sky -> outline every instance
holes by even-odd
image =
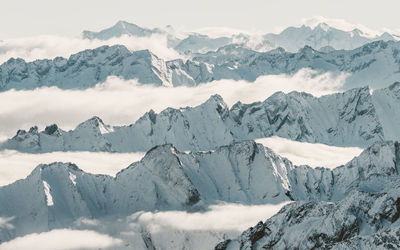
[[[1,0],[0,31],[0,39],[13,38],[49,34],[64,35],[71,36],[80,34],[82,30],[98,30],[111,26],[119,20],[125,20],[146,27],[162,27],[169,24],[177,28],[192,29],[207,27],[227,27],[252,31],[273,32],[283,27],[299,24],[301,19],[316,16],[344,19],[352,23],[363,24],[373,29],[384,28],[396,29],[400,27],[400,21],[398,17],[398,11],[400,4],[399,0],[382,0],[378,1],[366,0],[338,0],[334,1],[324,0],[304,0],[300,1],[288,0],[217,0],[190,1],[186,0],[149,0],[145,1],[131,0],[34,0]]]

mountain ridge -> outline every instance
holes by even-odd
[[[1,231],[1,241],[5,241],[20,235],[59,228],[67,227],[80,218],[98,219],[122,216],[127,216],[137,211],[174,210],[199,211],[208,205],[219,201],[236,202],[243,204],[276,204],[287,201],[330,201],[337,202],[347,198],[353,191],[373,193],[382,192],[391,186],[399,177],[400,161],[400,148],[398,142],[379,142],[368,148],[348,163],[332,170],[324,168],[312,168],[305,166],[294,166],[290,161],[277,155],[268,148],[251,141],[242,141],[223,146],[214,151],[182,153],[170,144],[161,145],[153,148],[138,162],[133,163],[113,177],[105,175],[95,175],[86,173],[78,168],[75,164],[65,163],[42,164],[35,168],[28,177],[0,188],[0,198],[10,202],[0,204],[0,216],[7,218],[14,217],[12,229]],[[22,199],[7,199],[16,195]]]
[[[299,141],[317,143],[322,143],[335,146],[353,146],[366,147],[378,141],[389,140],[396,140],[400,138],[396,125],[400,119],[395,113],[395,109],[400,108],[400,83],[394,83],[389,87],[371,92],[368,87],[354,89],[341,93],[326,95],[318,98],[303,92],[291,92],[287,94],[277,92],[262,102],[257,102],[249,104],[238,102],[229,108],[220,95],[213,95],[205,102],[199,106],[176,109],[168,108],[157,114],[151,110],[138,119],[135,123],[125,126],[109,126],[103,123],[100,118],[94,117],[78,125],[74,130],[64,131],[54,124],[46,127],[43,132],[39,132],[37,127],[33,127],[29,131],[19,130],[15,136],[2,144],[0,148],[32,153],[39,153],[59,151],[94,151],[117,152],[144,152],[157,145],[171,143],[180,150],[213,150],[218,147],[236,141],[277,136]],[[388,115],[387,110],[392,110],[394,114]]]
[[[236,45],[228,45],[220,48],[214,52],[208,52],[204,54],[193,54],[192,58],[185,61],[181,59],[166,61],[156,56],[148,50],[130,52],[124,45],[104,46],[91,50],[87,50],[71,55],[68,59],[59,57],[52,60],[38,60],[28,63],[21,59],[10,59],[0,66],[0,91],[6,91],[11,89],[22,90],[29,90],[37,88],[54,86],[64,89],[85,89],[93,87],[97,84],[103,82],[110,76],[116,76],[125,80],[136,79],[142,84],[152,84],[158,86],[196,86],[200,84],[224,79],[254,81],[260,76],[286,74],[291,76],[302,69],[312,69],[316,74],[329,73],[336,75],[343,73],[348,74],[342,90],[368,85],[374,88],[381,88],[399,80],[400,56],[400,42],[390,42],[376,41],[350,51],[345,50],[322,52],[318,51],[308,46],[304,47],[296,53],[291,53],[279,48],[266,52],[258,52]]]

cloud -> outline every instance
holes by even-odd
[[[191,213],[183,211],[151,212],[140,212],[132,215],[128,219],[146,226],[166,227],[188,231],[198,230],[213,231],[236,231],[240,232],[256,224],[260,221],[264,221],[278,212],[287,203],[283,203],[275,205],[256,205],[250,206],[239,204],[226,203],[228,204],[223,204],[210,206],[208,211],[202,212]]]
[[[252,206],[230,203],[223,203],[208,207],[206,211],[200,212],[173,211],[155,212],[138,212],[125,218],[115,219],[106,219],[96,220],[95,223],[82,223],[83,219],[79,219],[75,224],[75,228],[81,230],[88,229],[111,235],[116,235],[123,241],[123,245],[129,247],[137,249],[149,249],[146,245],[151,244],[157,249],[210,249],[214,248],[216,244],[228,238],[235,238],[248,228],[255,225],[260,221],[264,221],[269,218],[281,209],[286,203],[275,205],[260,205]]]
[[[0,250],[17,249],[23,250],[24,249],[56,250],[83,249],[106,248],[117,246],[123,242],[119,239],[116,239],[109,236],[92,231],[84,230],[59,229],[43,233],[36,233],[17,238],[8,242],[6,242],[0,245]]]
[[[271,148],[274,152],[281,156],[286,157],[296,165],[308,165],[312,167],[325,167],[331,169],[345,164],[362,152],[363,148],[353,147],[338,147],[315,143],[298,142],[287,139],[274,136],[274,137],[258,139],[256,142],[260,143],[267,147]]]
[[[12,229],[15,227],[9,222],[11,221],[15,218],[13,217],[8,218],[0,217],[0,229],[3,228],[8,229]]]
[[[135,37],[123,36],[118,38],[114,38],[106,41],[84,39],[77,37],[71,37],[48,35],[44,35],[40,36],[11,39],[0,41],[0,64],[12,57],[17,58],[22,58],[28,61],[33,61],[37,59],[50,59],[59,56],[68,58],[72,54],[77,53],[86,49],[93,49],[105,45],[111,45],[120,44],[125,46],[132,51],[148,49],[158,56],[164,59],[175,59],[181,57],[176,51],[167,47],[167,37],[164,35],[155,35],[148,37]]]
[[[151,109],[159,112],[168,107],[176,108],[201,104],[214,94],[220,94],[229,106],[240,100],[245,103],[257,101],[262,101],[277,91],[289,92],[294,90],[307,92],[317,96],[339,91],[347,75],[334,76],[329,73],[318,74],[306,68],[291,76],[285,75],[272,75],[260,77],[254,82],[223,80],[202,84],[196,87],[187,87],[183,86],[171,88],[148,85],[140,85],[134,80],[124,80],[114,77],[109,77],[105,82],[87,90],[62,90],[55,87],[24,91],[16,91],[12,90],[0,93],[0,134],[0,140],[14,135],[17,129],[29,129],[30,126],[37,125],[42,128],[47,125],[55,123],[64,129],[72,129],[79,123],[95,115],[101,117],[105,123],[113,125],[126,125],[135,122],[138,118]]]
[[[113,176],[121,170],[127,167],[132,163],[140,160],[144,155],[144,153],[120,153],[86,152],[57,152],[41,154],[30,154],[22,153],[12,150],[0,151],[0,186],[10,184],[29,175],[36,166],[43,163],[44,164],[58,161],[65,162],[74,162],[78,167],[87,172],[95,174],[105,174]]]

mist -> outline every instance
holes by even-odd
[[[29,62],[39,59],[52,59],[59,56],[67,58],[71,55],[87,49],[93,49],[105,45],[115,45],[117,44],[126,46],[131,51],[143,50],[148,49],[159,57],[167,60],[181,58],[182,56],[172,48],[168,48],[167,43],[167,37],[164,35],[155,35],[148,37],[131,37],[126,35],[118,38],[113,38],[106,41],[83,39],[79,37],[72,37],[49,35],[43,35],[34,37],[18,38],[14,39],[0,40],[0,64],[5,62],[11,58],[21,58]]]
[[[0,244],[0,250],[12,250],[16,249],[25,250],[37,249],[46,250],[51,250],[58,249],[56,250],[84,249],[107,248],[121,245],[122,241],[93,231],[83,230],[57,229],[47,232],[30,234],[25,236],[16,238],[8,242]]]
[[[77,220],[67,229],[58,229],[47,232],[30,234],[0,244],[0,250],[11,249],[92,249],[96,248],[129,249],[148,249],[147,243],[143,242],[145,238],[151,237],[151,242],[155,249],[212,249],[217,244],[227,238],[233,238],[238,236],[246,229],[268,219],[279,211],[288,202],[275,205],[257,205],[253,206],[231,203],[222,203],[209,206],[205,211],[192,213],[184,211],[138,212],[127,217],[119,218],[109,218],[95,219],[81,218]]]
[[[47,87],[26,91],[18,91],[12,90],[0,93],[0,141],[13,136],[18,129],[28,129],[36,124],[41,130],[47,125],[55,123],[64,130],[73,129],[80,123],[96,115],[102,118],[105,123],[112,125],[127,125],[135,122],[138,118],[151,109],[159,112],[168,107],[175,108],[198,105],[204,102],[213,94],[220,94],[229,106],[238,101],[249,103],[257,101],[262,101],[277,91],[289,92],[294,91],[304,91],[317,96],[341,91],[346,75],[333,76],[329,73],[320,74],[308,69],[304,69],[291,76],[285,75],[270,75],[260,77],[254,82],[227,80],[221,80],[199,85],[195,87],[176,87],[172,88],[138,84],[136,80],[125,80],[115,77],[110,77],[103,83],[97,85],[93,88],[85,90],[64,90],[54,87]]]
[[[204,212],[190,213],[183,211],[151,212],[139,212],[129,217],[129,220],[150,226],[151,225],[155,225],[174,228],[187,231],[194,230],[230,231],[228,230],[242,231],[254,225],[259,221],[264,221],[279,211],[286,203],[274,205],[254,205],[252,206],[239,204],[225,203],[227,204],[214,205],[210,206],[208,211]]]
[[[316,143],[311,143],[294,141],[287,139],[274,136],[269,138],[265,138],[254,140],[271,149],[277,154],[290,160],[294,165],[308,165],[311,167],[324,167],[332,169],[345,164],[357,156],[360,155],[363,150],[362,148],[354,147],[339,147]]]

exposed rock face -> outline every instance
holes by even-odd
[[[118,126],[112,127],[104,124],[99,117],[95,117],[77,126],[74,130],[64,131],[54,125],[41,132],[35,127],[27,131],[20,130],[13,138],[4,143],[1,147],[27,152],[38,153],[57,151],[95,151],[118,152],[144,152],[157,145],[170,143],[183,151],[213,150],[220,146],[236,141],[276,136],[307,142],[315,142],[338,146],[352,146],[367,147],[377,141],[390,140],[396,140],[400,138],[400,133],[397,128],[400,123],[400,117],[396,111],[400,106],[400,97],[399,84],[396,83],[387,88],[375,91],[371,94],[368,88],[353,89],[342,93],[324,96],[317,98],[305,93],[293,92],[286,94],[279,91],[264,101],[250,104],[237,103],[229,109],[220,96],[216,95],[197,107],[176,109],[169,108],[158,114],[151,110],[134,123],[128,126]]]
[[[286,206],[277,214],[264,223],[261,222],[254,227],[247,230],[238,238],[233,240],[228,240],[217,245],[216,249],[356,249],[396,249],[400,247],[400,233],[399,222],[400,206],[399,185],[398,180],[392,183],[392,187],[376,193],[357,191],[352,192],[342,200],[332,203],[320,201],[302,202],[294,202]]]

